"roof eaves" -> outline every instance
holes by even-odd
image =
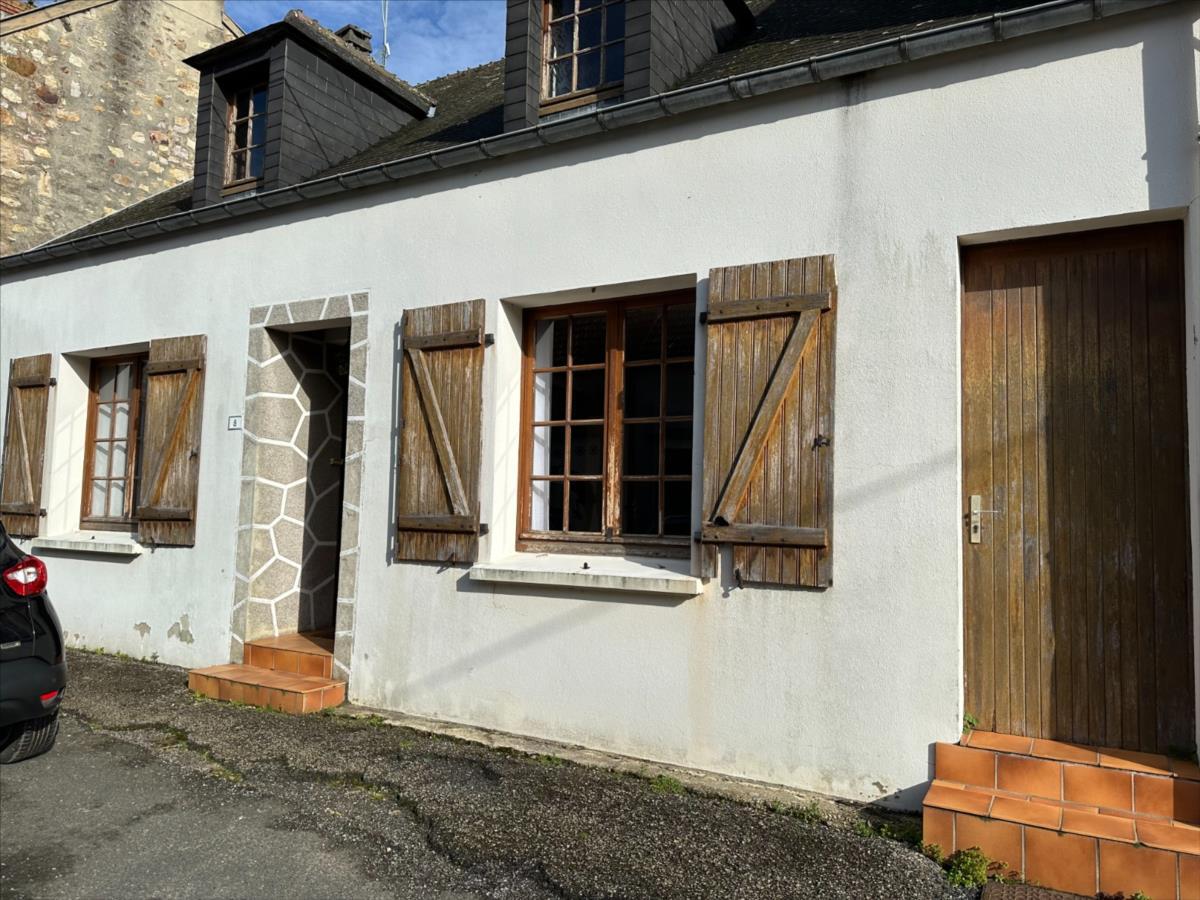
[[[197,224],[279,207],[387,181],[398,181],[424,173],[519,152],[684,113],[905,62],[1167,4],[1176,0],[1051,0],[1039,4],[953,24],[896,36],[868,45],[837,51],[691,86],[463,144],[406,157],[195,210],[173,214],[150,222],[167,230],[177,230],[176,223]],[[0,271],[10,271],[85,251],[96,238],[108,246],[130,241],[129,228],[120,228],[0,258]]]

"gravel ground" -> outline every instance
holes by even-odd
[[[314,839],[342,865],[355,865],[361,891],[346,881],[346,896],[375,895],[380,884],[393,896],[641,898],[971,898],[978,894],[949,887],[937,866],[902,844],[751,805],[691,792],[669,779],[645,779],[582,766],[551,757],[535,757],[337,714],[299,717],[195,698],[187,691],[185,672],[174,667],[72,652],[64,713],[71,720],[46,766],[71,743],[95,736],[135,746],[155,765],[166,769],[192,802],[253,802],[279,828],[296,831],[298,847]],[[0,868],[0,894],[41,896],[18,865]],[[277,895],[316,896],[323,890],[309,877]],[[15,771],[31,762],[5,768],[5,781],[12,785]]]

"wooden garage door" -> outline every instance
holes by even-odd
[[[964,572],[966,709],[988,730],[1164,753],[1191,747],[1195,741],[1184,365],[1182,228],[1171,223],[964,249],[963,327]],[[971,495],[977,496],[979,530],[972,539]]]

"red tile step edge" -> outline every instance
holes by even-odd
[[[290,713],[307,713],[341,705],[346,699],[346,683],[320,677],[301,675],[241,664],[225,664],[190,670],[188,677],[189,689],[214,699],[236,701]]]
[[[1189,762],[1158,756],[973,731],[961,744],[939,743],[935,745],[935,779],[1030,797],[1200,825],[1200,768]]]
[[[1092,809],[1035,798],[1023,799],[1001,792],[937,780],[933,783],[924,801],[923,841],[940,846],[944,854],[978,846],[989,858],[1005,863],[1004,874],[1018,876],[1046,887],[1091,896],[1100,892],[1130,896],[1139,890],[1156,900],[1200,900],[1200,827]]]
[[[244,645],[243,661],[246,665],[283,672],[330,679],[333,673],[333,638],[326,633],[296,633],[250,641]]]

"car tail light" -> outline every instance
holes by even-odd
[[[47,584],[47,572],[44,563],[36,557],[26,556],[13,566],[2,573],[4,581],[12,591],[20,597],[30,597],[43,591]]]

